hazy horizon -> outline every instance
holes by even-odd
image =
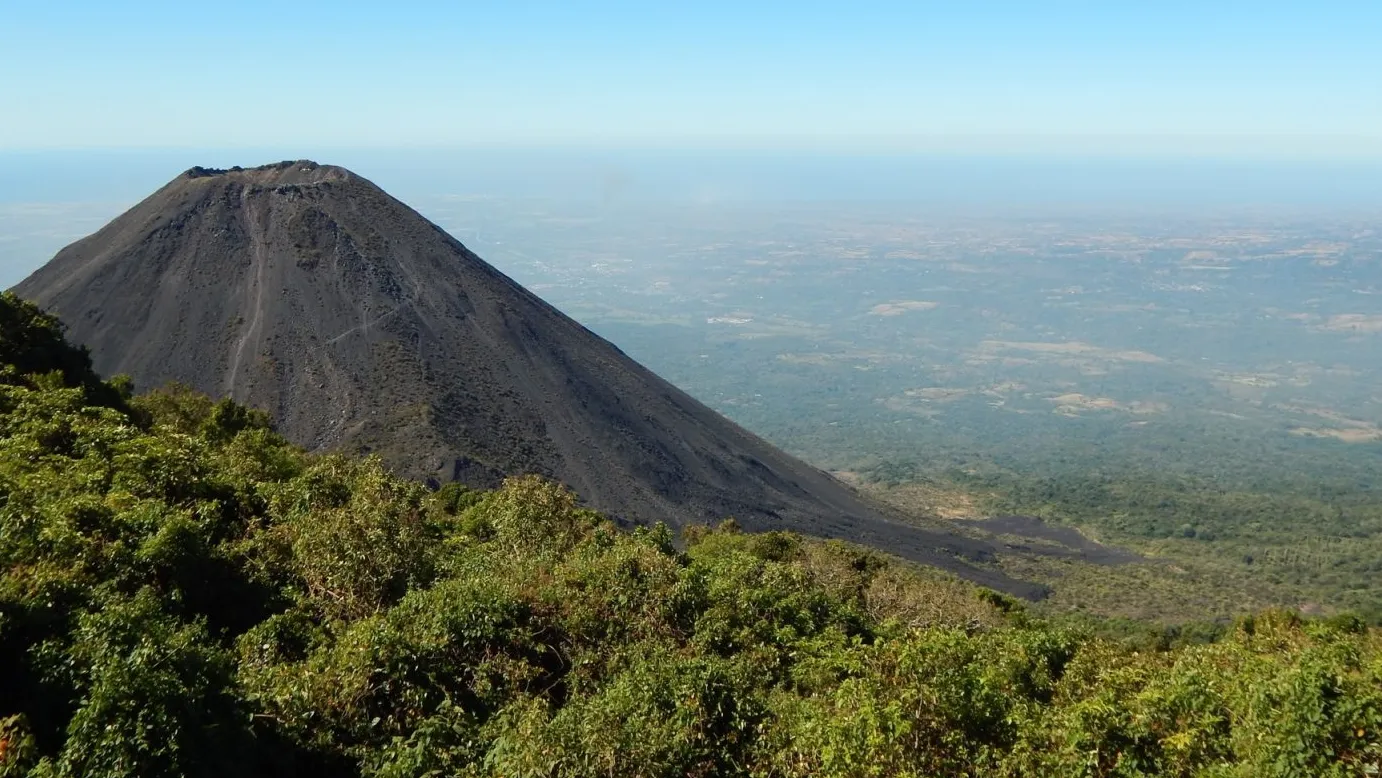
[[[1130,206],[1174,202],[1194,206],[1218,200],[1243,206],[1314,203],[1372,206],[1382,201],[1382,160],[1343,160],[1156,154],[955,153],[851,152],[717,148],[613,149],[570,147],[344,147],[286,146],[255,148],[0,150],[0,202],[46,202],[141,198],[190,167],[248,167],[292,158],[348,167],[399,197],[458,195],[614,200],[624,196],[703,201],[804,200],[907,200],[1007,205],[1038,201],[1058,206],[1108,205],[1110,196]]]

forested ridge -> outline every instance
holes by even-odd
[[[7,293],[0,308],[0,776],[322,775],[326,776],[589,775],[1359,776],[1377,774],[1382,753],[1382,636],[1355,617],[1308,620],[1279,611],[1242,619],[1214,640],[1120,640],[1082,626],[1039,619],[1008,598],[860,548],[781,533],[749,534],[733,526],[693,527],[679,539],[660,526],[627,533],[580,505],[570,491],[534,477],[513,478],[497,491],[435,490],[391,475],[377,460],[305,455],[275,433],[262,413],[173,387],[134,396],[127,382],[97,378],[85,353],[64,343],[59,323]]]

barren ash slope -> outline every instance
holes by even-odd
[[[502,474],[537,472],[566,482],[594,508],[626,520],[681,525],[732,516],[750,530],[785,529],[865,543],[1024,596],[1039,596],[1042,588],[967,564],[992,553],[984,542],[895,523],[830,475],[787,455],[691,398],[490,266],[436,226],[365,179],[343,169],[300,160],[244,170],[189,170],[94,234],[67,247],[13,290],[61,316],[73,341],[87,344],[101,373],[128,373],[141,388],[177,381],[272,412],[282,433],[310,449],[372,451],[406,474],[490,485]]]

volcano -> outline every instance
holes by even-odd
[[[783,452],[699,403],[483,261],[447,233],[364,178],[340,167],[295,161],[248,169],[190,169],[94,234],[65,248],[13,290],[63,318],[71,340],[85,344],[102,374],[127,374],[143,389],[175,381],[270,412],[283,435],[308,449],[376,453],[403,475],[489,487],[508,474],[537,473],[567,483],[589,506],[624,522],[681,525],[733,517],[748,531],[785,530],[864,543],[1024,597],[1040,596],[1041,586],[1011,579],[981,565],[994,551],[981,540],[906,525],[829,475]]]

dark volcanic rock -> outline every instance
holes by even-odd
[[[1011,535],[1043,541],[1057,545],[1033,549],[1040,554],[1050,556],[1063,556],[1101,565],[1119,565],[1144,561],[1143,557],[1131,551],[1101,544],[1086,537],[1073,527],[1052,525],[1035,516],[1008,515],[978,520],[966,520],[966,524],[998,535]]]
[[[989,557],[991,546],[959,536],[923,531],[890,520],[836,479],[780,451],[697,402],[485,263],[448,234],[361,177],[339,167],[289,162],[252,169],[191,169],[93,235],[68,247],[14,289],[62,317],[73,340],[89,345],[98,371],[129,374],[142,388],[176,381],[270,411],[287,437],[309,448],[377,452],[404,474],[490,485],[504,474],[537,472],[570,484],[591,506],[626,521],[706,522],[732,516],[750,530],[784,529],[866,543],[1023,596],[1038,596],[1042,589],[969,564]]]

